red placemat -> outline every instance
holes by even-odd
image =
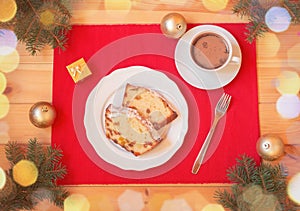
[[[236,163],[236,158],[242,154],[246,154],[259,160],[255,146],[259,135],[257,89],[256,60],[256,52],[255,43],[250,45],[245,40],[244,34],[245,24],[217,24],[233,34],[240,46],[243,55],[242,66],[236,78],[223,88],[208,91],[195,88],[191,86],[182,79],[178,73],[174,61],[174,51],[178,40],[167,38],[161,35],[159,25],[111,25],[89,26],[74,26],[69,35],[68,47],[66,51],[62,51],[57,48],[54,52],[53,102],[58,114],[57,118],[52,128],[52,145],[58,145],[64,152],[63,161],[69,172],[61,184],[121,184],[136,183],[140,184],[189,183],[221,183],[228,182],[226,175],[226,169]],[[87,139],[83,122],[86,101],[89,94],[101,78],[116,69],[136,65],[146,66],[163,72],[169,77],[176,82],[189,104],[189,128],[184,145],[170,161],[159,167],[144,172],[130,171],[124,171],[103,161],[97,154]],[[211,156],[202,166],[199,173],[195,176],[190,172],[195,158],[209,130],[213,115],[214,106],[223,91],[233,96],[231,106],[225,118],[221,120],[217,133],[214,137],[210,151]],[[82,57],[86,60],[93,74],[76,85],[66,71],[66,66]],[[189,24],[188,29],[197,26],[196,24]],[[112,83],[112,87],[118,85]]]

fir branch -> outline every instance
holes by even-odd
[[[225,190],[217,190],[214,195],[214,197],[220,205],[221,204],[224,208],[228,208],[232,210],[238,210],[238,208],[237,203],[235,198],[232,194]]]
[[[38,142],[36,138],[32,139],[30,139],[28,145],[27,149],[27,153],[26,157],[27,159],[32,161],[36,164],[37,168],[40,168],[43,163],[45,159],[45,156],[43,146],[40,144]]]
[[[15,165],[16,163],[25,158],[24,153],[24,149],[16,142],[8,142],[8,143],[5,147],[5,152],[7,160],[10,162],[11,166]]]

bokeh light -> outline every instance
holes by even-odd
[[[0,72],[0,94],[2,94],[5,90],[7,85],[7,81],[5,75],[4,74]]]
[[[1,94],[0,97],[0,119],[5,117],[8,114],[9,110],[9,101],[6,95]]]
[[[126,189],[118,198],[118,206],[120,211],[142,211],[145,205],[144,204],[143,196],[142,193],[132,190]]]
[[[298,173],[291,177],[291,178],[288,182],[287,189],[287,193],[290,199],[299,205],[300,205],[300,177],[300,173]]]
[[[84,195],[80,194],[72,194],[66,198],[64,202],[64,211],[89,211],[90,209],[90,204],[88,200]]]
[[[269,29],[275,32],[282,32],[288,29],[290,25],[291,21],[291,17],[289,13],[285,8],[281,7],[272,7],[266,12],[265,17],[265,22]]]
[[[160,3],[167,5],[183,6],[189,1],[187,0],[175,0],[177,1],[171,0],[159,0]]]
[[[288,48],[287,54],[287,58],[288,64],[289,66],[294,68],[298,70],[300,70],[300,43],[299,43],[295,45],[289,49]]]
[[[160,211],[172,211],[170,210],[175,211],[192,211],[192,209],[185,199],[182,199],[178,198],[180,199],[175,199],[165,200]]]
[[[204,211],[225,211],[225,209],[219,204],[208,204],[201,210]]]
[[[276,80],[276,89],[282,94],[292,94],[297,95],[300,89],[300,78],[297,72],[293,71],[282,71]]]
[[[292,95],[286,94],[279,97],[276,103],[276,107],[277,111],[283,118],[290,119],[298,117],[300,113],[300,100],[298,96],[296,95]]]
[[[131,1],[129,0],[104,0],[104,5],[105,9],[109,11],[110,10],[118,10],[129,11],[131,9],[132,5]]]
[[[17,11],[17,5],[15,1],[16,0],[0,0],[0,22],[6,22],[11,20],[15,15]]]
[[[149,198],[148,205],[148,210],[150,211],[154,211],[161,210],[162,205],[165,200],[168,200],[172,198],[170,194],[166,193],[158,193],[153,195]]]
[[[14,71],[18,67],[20,60],[19,54],[15,49],[12,53],[5,55],[0,55],[0,71],[7,73]]]
[[[211,11],[215,12],[220,11],[225,9],[228,3],[228,0],[203,0],[202,2],[204,7],[208,10]]]
[[[258,51],[261,57],[272,57],[276,56],[280,48],[280,42],[276,34],[270,32],[266,32],[265,34],[264,32],[264,36],[257,40],[258,44]]]
[[[10,30],[4,29],[0,29],[0,55],[6,55],[11,53],[16,49],[17,43],[18,41],[16,36],[14,32]]]

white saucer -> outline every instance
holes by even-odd
[[[191,85],[197,88],[208,90],[216,89],[223,87],[231,82],[237,75],[239,71],[241,66],[242,60],[242,55],[239,44],[232,34],[223,28],[217,26],[211,25],[201,25],[193,28],[186,32],[179,40],[176,46],[175,53],[175,63],[178,71],[182,78]],[[201,70],[197,64],[196,65],[190,54],[190,48],[191,44],[194,39],[199,33],[204,31],[218,31],[222,33],[229,38],[232,43],[233,53],[232,55],[240,58],[241,62],[237,63],[230,63],[222,69],[218,71],[205,71]]]

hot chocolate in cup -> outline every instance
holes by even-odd
[[[200,69],[206,71],[216,71],[220,70],[226,66],[230,63],[240,63],[240,58],[232,55],[232,44],[228,38],[223,34],[219,32],[215,31],[203,31],[195,36],[191,43],[190,53],[193,60]]]

